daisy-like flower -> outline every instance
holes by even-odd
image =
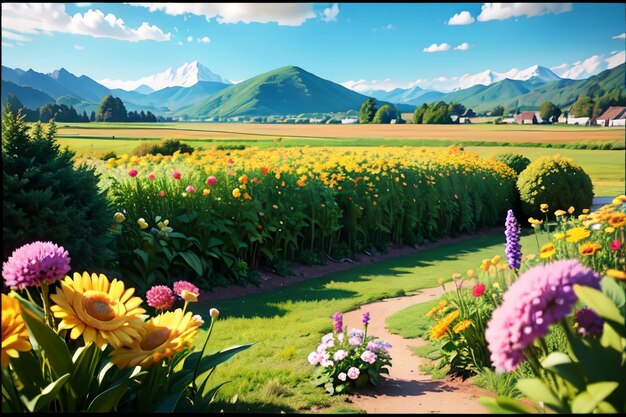
[[[626,213],[622,213],[616,212],[617,213],[612,213],[608,220],[608,222],[609,226],[616,227],[623,227],[626,223]]]
[[[590,236],[590,231],[583,227],[578,227],[567,230],[565,236],[566,242],[571,243],[575,243]]]
[[[188,312],[184,314],[180,308],[172,312],[165,312],[143,323],[143,336],[130,344],[116,348],[111,354],[111,362],[121,368],[131,368],[138,365],[146,369],[187,348],[191,347],[199,329],[203,322],[200,316]]]
[[[29,341],[29,333],[22,316],[19,301],[15,298],[9,295],[2,294],[1,298],[2,310],[2,340],[1,367],[4,368],[9,365],[10,358],[17,358],[20,352],[30,351],[32,347]]]
[[[550,242],[541,247],[540,252],[540,258],[544,259],[552,257],[555,253],[555,248],[554,243]]]
[[[453,331],[457,334],[466,329],[473,324],[471,320],[464,320],[460,322],[453,327]]]
[[[581,245],[579,249],[580,254],[583,256],[589,256],[594,254],[603,247],[602,246],[602,245],[595,243],[586,243],[588,244]]]
[[[61,319],[59,330],[70,330],[70,339],[76,339],[82,335],[86,344],[93,342],[100,348],[109,343],[115,348],[132,342],[141,337],[144,309],[140,307],[143,300],[139,297],[133,297],[134,288],[125,289],[124,282],[113,279],[110,283],[106,275],[83,273],[74,273],[73,278],[66,276],[57,292],[49,297],[57,304],[50,307],[55,317]]]
[[[449,326],[460,314],[458,310],[455,310],[447,315],[443,318],[435,325],[431,331],[430,336],[431,340],[437,339],[443,336],[447,331]]]

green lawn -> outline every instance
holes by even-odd
[[[229,346],[252,342],[256,344],[217,369],[211,378],[211,386],[226,381],[232,381],[221,389],[218,408],[226,411],[259,412],[307,412],[314,405],[328,412],[357,411],[341,397],[329,397],[322,388],[312,386],[309,381],[313,367],[308,364],[306,357],[318,345],[320,337],[332,329],[332,314],[337,311],[347,311],[374,300],[401,295],[414,290],[436,286],[438,277],[449,279],[452,273],[478,267],[482,259],[497,254],[503,255],[505,238],[503,232],[486,237],[480,237],[403,257],[358,267],[351,270],[290,285],[282,289],[232,300],[219,301],[205,305],[196,305],[195,311],[207,318],[210,307],[218,308],[221,314],[209,344],[209,351],[215,351]],[[523,237],[523,245],[530,251],[537,252],[534,236]],[[228,402],[236,393],[239,400],[233,405]],[[415,319],[405,316],[407,327]]]

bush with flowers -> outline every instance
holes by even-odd
[[[333,331],[322,337],[317,349],[308,355],[308,360],[311,365],[318,367],[314,374],[316,378],[313,383],[319,386],[323,385],[328,393],[333,394],[349,393],[355,388],[362,387],[369,383],[375,386],[380,380],[382,374],[388,374],[391,363],[391,358],[388,350],[392,346],[374,336],[368,335],[369,311],[363,315],[363,329],[350,329],[343,326],[342,314],[338,312],[333,315]]]
[[[234,346],[212,354],[206,354],[209,338],[220,312],[210,309],[211,324],[201,350],[195,350],[195,338],[204,319],[187,310],[188,304],[198,300],[199,290],[193,284],[183,281],[175,282],[173,290],[165,286],[152,288],[147,294],[148,305],[156,310],[156,315],[147,315],[141,298],[135,295],[135,289],[116,279],[110,280],[104,275],[74,272],[73,276],[66,275],[70,270],[70,257],[65,249],[51,242],[37,241],[17,249],[3,265],[4,285],[12,290],[9,294],[2,294],[2,412],[75,412],[79,411],[102,412],[118,411],[123,412],[142,411],[147,412],[206,411],[219,387],[209,387],[208,380],[215,367],[251,345]],[[184,303],[184,307],[171,310],[178,297]]]

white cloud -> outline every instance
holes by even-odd
[[[77,13],[71,16],[66,13],[64,4],[60,3],[2,3],[2,28],[17,32],[33,34],[57,32],[89,36],[100,38],[107,38],[134,42],[147,40],[166,41],[170,40],[171,33],[164,34],[162,30],[156,26],[143,22],[139,28],[133,29],[126,26],[123,20],[112,14],[105,15],[102,11],[90,9],[83,14]]]
[[[191,42],[193,41],[193,37],[191,36],[189,36],[186,38],[187,42]]]
[[[428,47],[423,49],[423,52],[429,53],[436,52],[448,51],[450,49],[450,45],[446,43],[441,43],[443,44],[438,45],[434,43]]]
[[[179,41],[176,43],[180,46],[184,45],[183,44],[183,42]]]
[[[604,55],[594,55],[583,60],[578,61],[570,65],[568,64],[562,64],[557,67],[552,68],[556,74],[563,78],[578,79],[584,79],[597,74],[602,71],[613,68],[625,62],[626,51],[618,51],[605,58]]]
[[[464,51],[470,49],[470,45],[466,42],[464,42],[453,48],[455,50],[459,50]]]
[[[339,8],[337,3],[334,3],[331,8],[327,8],[323,10],[321,17],[321,21],[322,20],[326,22],[336,21],[336,19],[339,13]]]
[[[351,80],[341,83],[341,85],[354,91],[362,93],[369,92],[375,90],[379,90],[390,91],[397,88],[411,88],[417,85],[418,81],[419,82],[423,80],[418,80],[413,82],[407,83],[398,83],[394,82],[389,79],[386,79],[382,81],[374,80],[368,81],[364,79],[359,80]]]
[[[463,11],[459,13],[450,18],[448,22],[449,25],[465,25],[472,24],[475,20],[471,15],[469,11]]]
[[[92,3],[82,2],[77,2],[79,3],[74,3],[75,6],[80,8],[84,8],[91,7],[92,5]]]
[[[482,22],[492,20],[502,20],[519,16],[539,16],[550,13],[557,14],[572,11],[572,3],[484,3],[481,8],[481,12],[476,19]]]
[[[612,39],[625,39],[626,37],[626,33],[623,33],[612,37]]]
[[[624,63],[626,60],[626,53],[625,51],[621,51],[611,56],[604,60],[607,64],[607,69],[611,69],[619,65]]]
[[[383,29],[388,30],[392,30],[396,28],[393,24],[390,23],[385,26],[383,26]]]
[[[215,17],[218,23],[252,23],[265,23],[274,22],[282,26],[301,26],[306,20],[316,18],[312,3],[129,3],[130,5],[148,8],[151,12],[160,11],[173,16],[191,14],[204,17],[209,20]]]
[[[177,32],[178,34],[179,31],[177,27],[174,27],[175,32]]]
[[[15,46],[11,44],[3,41],[1,42],[1,46],[6,47],[13,47]]]
[[[73,48],[77,50],[83,50],[84,48],[83,46],[77,45],[73,45]]]
[[[566,63],[564,63],[557,66],[552,67],[548,68],[553,71],[559,71],[564,69],[568,67],[568,64]]]
[[[21,35],[10,32],[3,30],[2,29],[1,34],[2,38],[19,41],[30,41],[31,39]]]
[[[199,42],[207,44],[211,42],[210,38],[206,36],[205,37],[199,38],[196,40]]]

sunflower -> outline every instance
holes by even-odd
[[[583,227],[576,227],[578,228],[573,228],[566,231],[566,242],[570,243],[574,243],[579,241],[589,236],[591,232]]]
[[[115,279],[110,283],[105,275],[89,274],[85,272],[81,275],[75,272],[72,279],[68,275],[61,283],[61,287],[51,298],[56,304],[51,307],[55,317],[60,318],[59,330],[71,329],[70,337],[75,340],[82,334],[86,345],[94,341],[100,348],[109,343],[115,348],[127,344],[131,344],[133,340],[141,337],[144,309],[140,307],[143,300],[139,297],[132,297],[135,290],[131,288],[125,290],[123,282]]]
[[[110,360],[120,368],[131,368],[138,365],[145,369],[191,346],[199,327],[203,324],[203,320],[197,315],[188,312],[184,314],[180,308],[172,312],[165,312],[151,319],[143,324],[145,331],[143,337],[129,345],[117,348],[112,352]]]
[[[543,246],[542,247],[540,251],[540,258],[544,259],[549,258],[555,254],[555,248],[554,244],[550,242]]]
[[[449,326],[460,314],[458,310],[455,310],[447,315],[443,318],[435,325],[431,331],[430,335],[430,339],[432,340],[440,338],[447,332]]]
[[[602,245],[594,243],[586,243],[588,244],[584,244],[579,247],[579,251],[582,256],[589,256],[595,254],[595,252],[601,249]]]
[[[11,358],[17,358],[20,352],[30,351],[32,347],[29,341],[29,332],[25,325],[21,312],[19,302],[17,299],[9,295],[2,294],[1,300],[2,308],[2,345],[1,364],[2,368],[7,367]]]
[[[617,212],[618,213],[612,213],[608,220],[608,222],[609,226],[616,227],[623,227],[626,223],[626,214]]]
[[[460,322],[453,327],[453,331],[457,334],[466,329],[471,325],[472,325],[472,321],[470,320],[464,320]]]

